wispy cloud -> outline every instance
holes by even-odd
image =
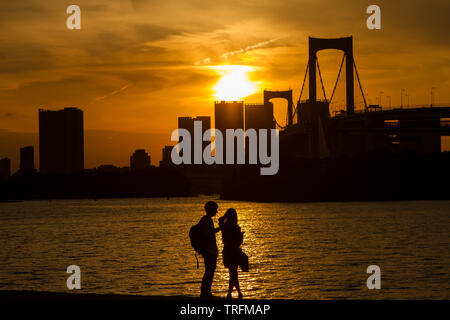
[[[124,86],[118,89],[113,91],[106,95],[98,97],[95,98],[89,105],[93,103],[98,101],[103,100],[112,96],[116,95],[130,87],[132,84],[133,83],[129,83]]]
[[[250,51],[253,50],[264,47],[280,39],[281,38],[276,38],[269,40],[260,42],[250,46],[221,54],[218,58],[226,60],[230,57],[245,53]],[[204,59],[195,63],[197,65],[205,64],[209,64],[215,60],[217,60],[217,58],[214,58],[208,57]]]

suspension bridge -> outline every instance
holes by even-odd
[[[274,116],[274,123],[280,130],[280,151],[283,156],[313,159],[357,155],[384,150],[394,152],[401,152],[408,151],[420,154],[435,153],[441,152],[441,137],[450,135],[450,106],[446,105],[425,106],[421,105],[393,108],[384,108],[379,105],[368,105],[357,69],[353,53],[353,37],[327,39],[309,37],[309,56],[299,96],[295,105],[293,104],[292,90],[280,91],[264,91],[264,105],[269,105],[271,99],[280,98],[287,100],[287,107],[286,124],[280,124]],[[320,50],[335,49],[343,52],[338,74],[331,95],[327,97],[317,54]],[[343,109],[331,114],[330,109],[344,65],[345,67],[345,88],[346,97]],[[354,78],[355,74],[363,104],[363,110],[355,110]],[[324,99],[317,99],[317,74],[318,74]],[[307,77],[309,81],[309,98],[303,99]]]

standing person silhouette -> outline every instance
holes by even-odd
[[[219,218],[219,226],[222,230],[222,239],[224,246],[223,252],[222,253],[224,266],[229,269],[229,285],[227,299],[232,299],[233,286],[237,288],[239,300],[243,298],[242,293],[240,289],[238,277],[238,269],[239,261],[242,253],[240,246],[243,241],[243,233],[237,223],[237,213],[235,209],[231,208],[226,211],[225,215]]]
[[[211,292],[211,288],[216,267],[217,262],[218,250],[215,233],[217,233],[221,228],[215,228],[212,219],[212,217],[216,215],[218,207],[217,203],[213,201],[208,201],[204,206],[206,213],[206,215],[202,217],[199,223],[202,226],[204,243],[204,248],[202,254],[204,261],[205,267],[205,271],[204,275],[202,279],[201,290],[201,298],[214,298]]]

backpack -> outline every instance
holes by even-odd
[[[201,219],[200,221],[197,225],[192,226],[189,232],[189,236],[191,244],[194,249],[198,254],[202,254],[203,251],[205,247],[205,242],[201,223],[202,221]]]

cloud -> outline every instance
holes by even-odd
[[[221,54],[218,58],[212,58],[208,57],[200,61],[198,61],[194,64],[197,65],[206,64],[210,64],[215,61],[219,58],[227,60],[230,57],[245,53],[256,49],[264,47],[278,40],[279,40],[279,38],[275,38],[270,40],[264,41],[236,50],[235,50]]]
[[[99,101],[115,95],[125,90],[133,84],[129,83],[118,89],[113,91],[110,93],[106,95],[95,98],[93,102]],[[90,105],[89,103],[88,106]]]
[[[432,0],[424,2],[400,0],[379,3],[382,13],[382,31],[370,31],[365,27],[367,0],[342,0],[338,2],[327,0],[231,0],[223,2],[198,0],[95,0],[77,0],[82,12],[82,30],[70,31],[65,27],[66,8],[71,2],[56,0],[0,1],[0,98],[1,114],[33,115],[26,119],[0,117],[0,127],[10,130],[37,130],[34,112],[41,105],[53,108],[73,105],[85,106],[95,102],[95,107],[86,110],[87,124],[94,128],[121,130],[165,130],[175,122],[178,115],[211,114],[211,88],[218,79],[216,74],[210,72],[201,66],[222,62],[256,67],[251,80],[262,81],[267,88],[284,89],[290,86],[299,91],[307,60],[307,36],[328,37],[354,36],[355,58],[364,89],[374,97],[381,90],[392,95],[394,103],[397,86],[407,86],[412,96],[423,99],[431,86],[438,82],[440,100],[449,100],[449,67],[450,21],[447,17],[450,7],[450,1]],[[327,51],[319,54],[323,73],[331,75],[329,82],[334,81],[340,60],[335,63],[326,57],[334,52]]]

